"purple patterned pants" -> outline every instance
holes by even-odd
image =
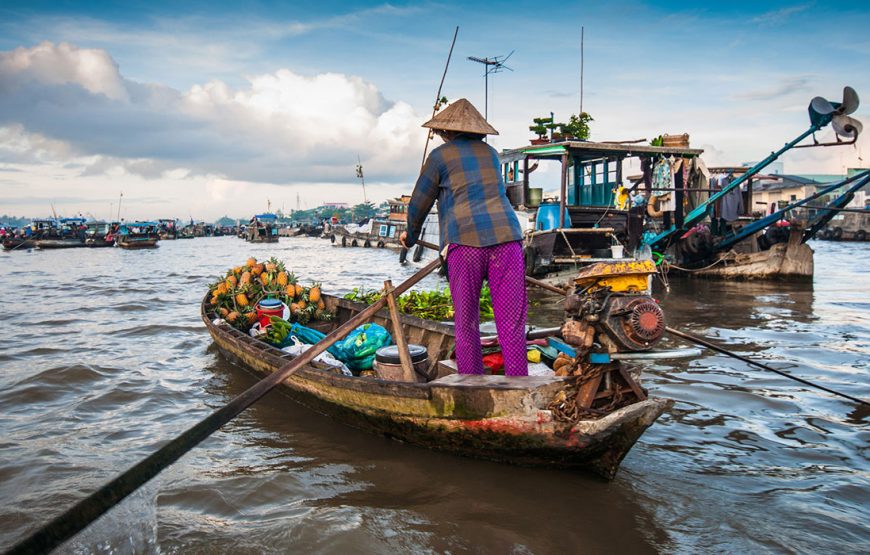
[[[480,316],[479,299],[484,278],[488,280],[491,292],[497,333],[505,364],[505,376],[528,376],[525,331],[527,308],[527,300],[524,280],[525,272],[521,241],[516,241],[482,248],[460,245],[450,245],[447,256],[450,289],[455,311],[454,317],[457,367],[460,374],[484,374],[479,327]]]

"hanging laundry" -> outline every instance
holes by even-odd
[[[731,222],[738,219],[744,210],[743,196],[739,186],[726,193],[721,200],[720,210],[721,212],[720,217],[727,222]],[[724,189],[734,181],[733,175],[730,175],[725,178],[722,189]]]
[[[689,210],[693,210],[708,200],[710,193],[706,190],[711,188],[711,174],[706,165],[701,157],[694,157],[691,161],[689,175],[688,190],[689,188],[688,198]]]
[[[674,179],[673,167],[671,161],[663,158],[657,162],[653,169],[653,189],[657,196],[659,210],[667,212],[675,210],[675,203],[673,199]]]

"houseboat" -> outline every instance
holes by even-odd
[[[753,214],[753,186],[763,170],[789,149],[854,144],[862,127],[846,115],[858,109],[857,94],[847,86],[842,104],[815,97],[809,105],[810,128],[752,167],[708,168],[701,158],[702,150],[689,148],[688,135],[664,136],[659,146],[630,143],[597,143],[569,140],[505,151],[500,156],[508,195],[514,206],[529,214],[525,243],[527,274],[551,277],[608,255],[608,246],[615,258],[626,253],[642,258],[655,257],[668,270],[697,276],[748,279],[807,279],[813,275],[813,252],[806,243],[870,181],[870,171],[860,172],[842,181],[828,185],[805,199],[791,199],[768,214]],[[543,160],[561,163],[559,196],[556,202],[537,203],[542,191],[529,186],[529,176]],[[822,199],[826,194],[837,195],[804,224],[789,218],[794,211]],[[837,135],[836,142],[799,144],[831,122]],[[623,177],[623,162],[629,158],[638,158],[641,174],[631,185]],[[841,140],[841,134],[852,140]]]
[[[76,217],[72,218],[63,218],[56,220],[56,225],[47,227],[35,241],[36,247],[42,249],[50,249],[73,248],[84,247],[85,219]]]

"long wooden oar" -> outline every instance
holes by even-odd
[[[347,321],[293,360],[256,384],[140,462],[14,546],[8,553],[15,554],[48,553],[79,532],[202,441],[238,415],[328,348],[371,317],[387,303],[386,295]],[[400,295],[441,265],[440,259],[435,259],[392,290],[395,296]]]

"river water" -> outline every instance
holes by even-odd
[[[353,430],[299,406],[279,391],[271,393],[65,546],[63,552],[257,553],[266,552],[348,553],[425,552],[537,553],[870,552],[870,411],[712,352],[697,358],[649,365],[644,382],[653,394],[676,399],[676,404],[639,440],[612,483],[576,472],[520,468],[439,454]],[[255,377],[219,356],[199,319],[198,306],[209,280],[248,257],[277,256],[306,280],[322,281],[327,293],[342,293],[356,286],[378,287],[386,277],[398,283],[417,269],[399,266],[393,251],[333,248],[324,240],[282,238],[278,245],[250,245],[231,237],[162,242],[157,250],[86,249],[0,253],[0,315],[4,337],[0,353],[0,544],[3,550],[254,383]],[[813,284],[733,283],[672,279],[670,291],[658,291],[671,326],[716,340],[738,352],[859,397],[870,398],[869,244],[815,242],[817,274]],[[536,297],[532,321],[546,326],[560,317],[551,297]],[[439,284],[434,276],[423,287]]]

